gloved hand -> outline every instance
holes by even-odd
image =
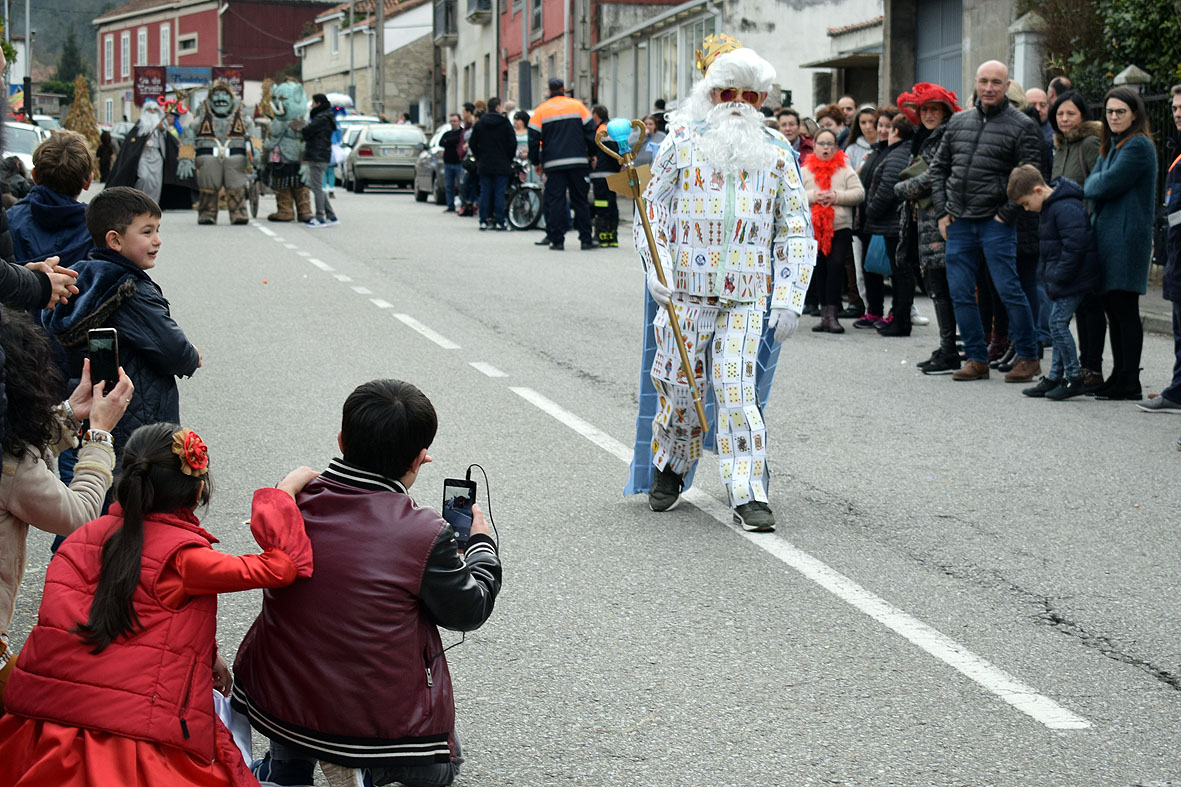
[[[776,342],[782,343],[793,336],[798,325],[799,315],[793,311],[786,309],[772,309],[769,324],[769,328],[774,330],[774,338]]]
[[[300,181],[303,186],[310,186],[310,175],[307,163],[301,165],[299,171]]]
[[[177,160],[177,177],[180,179],[187,179],[193,177],[195,173],[195,159],[181,158]]]
[[[647,287],[650,294],[657,303],[662,306],[667,306],[670,302],[672,290],[666,285],[661,283],[656,273],[655,268],[651,268],[648,273],[647,278]]]

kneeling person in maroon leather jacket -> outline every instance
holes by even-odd
[[[408,495],[437,431],[437,417],[429,399],[412,384],[394,380],[377,380],[358,387],[345,401],[339,443],[343,455],[296,497],[314,553],[315,576],[264,594],[263,609],[243,641],[235,661],[234,708],[247,714],[253,727],[270,740],[270,753],[254,768],[259,778],[283,785],[311,784],[316,760],[329,777],[360,778],[364,784],[449,785],[461,766],[451,679],[437,627],[466,632],[479,628],[490,616],[501,585],[501,565],[481,509],[474,505],[471,538],[461,556],[453,529],[434,509],[418,506]]]

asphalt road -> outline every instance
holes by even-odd
[[[316,231],[292,224],[198,227],[193,213],[166,213],[157,279],[206,364],[180,386],[183,420],[210,444],[216,494],[204,522],[232,553],[254,549],[244,521],[252,488],[272,484],[295,464],[325,465],[334,454],[342,401],[355,385],[380,376],[412,380],[432,398],[442,424],[428,465],[411,492],[421,502],[439,506],[442,482],[476,462],[486,467],[505,568],[505,585],[492,620],[449,653],[467,762],[457,785],[1160,785],[1181,782],[1181,645],[1177,539],[1181,418],[1142,413],[1129,403],[1028,400],[998,378],[973,384],[923,376],[914,368],[937,344],[934,323],[903,340],[850,330],[842,336],[810,333],[811,318],[785,348],[767,409],[778,532],[746,535],[729,528],[715,461],[705,458],[691,502],[659,516],[639,497],[623,497],[638,391],[643,277],[625,231],[621,249],[557,253],[533,245],[541,233],[492,233],[399,191],[336,196],[340,226]],[[35,536],[14,633],[21,642],[34,618],[50,538]],[[231,652],[258,611],[257,593],[221,597],[219,638]],[[1150,392],[1166,385],[1172,362],[1172,339],[1151,334],[1145,341],[1143,381]]]

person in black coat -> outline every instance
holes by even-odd
[[[903,115],[898,115],[892,121],[886,149],[878,155],[867,194],[865,231],[871,235],[884,236],[887,255],[890,261],[893,297],[890,316],[874,325],[883,336],[909,336],[911,331],[911,306],[913,302],[915,283],[911,266],[897,255],[899,225],[898,212],[901,202],[894,190],[901,172],[908,164],[910,157],[909,139],[914,135],[914,125]],[[879,313],[883,306],[884,277],[865,270],[866,291],[869,313]]]
[[[325,94],[319,93],[312,96],[313,105],[310,111],[310,121],[299,131],[305,143],[304,160],[308,168],[308,186],[314,197],[315,216],[305,224],[314,228],[337,225],[339,222],[324,190],[324,173],[331,165],[332,136],[337,127],[330,104]]]
[[[1011,175],[1007,192],[1010,200],[1031,213],[1040,213],[1039,232],[1039,277],[1044,283],[1051,305],[1049,320],[1053,347],[1050,373],[1035,386],[1022,391],[1026,396],[1060,400],[1084,394],[1085,385],[1075,343],[1070,332],[1070,321],[1083,298],[1097,289],[1100,282],[1099,258],[1090,219],[1083,202],[1084,195],[1081,187],[1070,178],[1060,178],[1047,186],[1036,166],[1026,164],[1016,168]]]
[[[506,116],[498,112],[500,101],[495,95],[487,101],[488,108],[474,126],[469,142],[469,147],[477,162],[477,171],[480,181],[479,212],[481,230],[492,229],[505,230],[505,194],[517,149],[516,134],[511,122]]]

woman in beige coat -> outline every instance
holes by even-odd
[[[808,199],[812,207],[813,229],[819,252],[814,275],[820,277],[821,322],[813,327],[814,332],[844,333],[844,329],[837,320],[837,314],[841,309],[841,297],[846,261],[852,254],[853,208],[865,200],[864,186],[848,162],[845,152],[838,149],[834,131],[820,130],[814,141],[814,152],[801,167]]]
[[[84,362],[81,382],[67,400],[57,403],[55,395],[62,383],[44,333],[23,313],[5,309],[0,328],[0,348],[6,356],[6,388],[8,405],[3,417],[2,470],[0,477],[0,713],[3,709],[3,689],[16,658],[7,636],[26,563],[26,544],[29,525],[57,535],[67,535],[100,515],[107,491],[111,487],[115,457],[110,432],[122,417],[134,389],[130,380],[120,371],[120,382],[105,396],[99,386],[91,386],[88,360]],[[73,478],[68,487],[58,478],[52,456],[74,445],[81,421],[89,419],[90,427],[82,439]]]

